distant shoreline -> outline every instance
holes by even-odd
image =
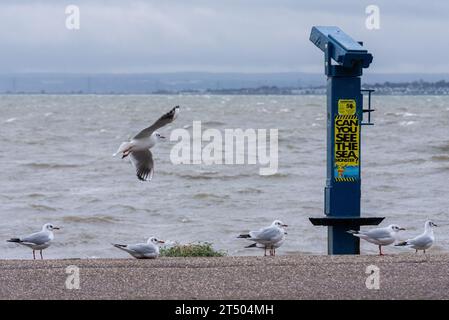
[[[326,96],[325,92],[306,93],[294,94],[258,93],[195,93],[189,92],[167,93],[83,93],[71,92],[51,93],[29,92],[12,93],[2,92],[0,96],[215,96],[284,96]],[[378,96],[449,96],[449,93],[388,93],[375,91],[373,95]]]
[[[229,74],[189,73],[159,74],[39,74],[0,74],[0,94],[81,94],[116,95],[151,95],[155,94],[176,95],[180,94],[235,95],[293,95],[326,94],[326,77],[320,74],[286,73],[262,74],[249,74],[233,73]],[[374,89],[378,95],[449,95],[449,74],[401,74],[396,75],[380,74],[368,74],[363,77],[362,89]]]
[[[148,90],[135,90],[131,89],[125,90],[77,90],[22,90],[6,90],[0,93],[3,95],[262,95],[294,96],[301,95],[326,95],[327,86],[297,87],[269,86],[257,86],[257,87],[202,89],[186,89],[178,90],[174,89]],[[402,96],[409,95],[425,96],[432,95],[449,95],[449,83],[443,80],[438,82],[431,82],[417,81],[409,83],[391,83],[387,82],[383,83],[369,84],[362,85],[362,89],[368,89],[373,90],[375,95],[398,95]]]

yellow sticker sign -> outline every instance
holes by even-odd
[[[334,176],[337,181],[346,182],[354,181],[359,178],[359,168],[360,146],[360,129],[359,120],[356,115],[337,115],[335,118],[335,136],[334,147],[335,151],[334,166]]]
[[[356,101],[352,99],[339,99],[338,102],[338,114],[341,115],[355,115],[356,111]]]

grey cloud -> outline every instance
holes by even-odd
[[[0,72],[52,71],[57,72],[149,72],[199,70],[207,71],[291,71],[322,72],[322,54],[307,40],[312,25],[337,25],[359,40],[364,40],[366,47],[375,54],[374,67],[380,72],[449,72],[449,67],[445,53],[449,51],[449,43],[442,34],[449,24],[444,16],[448,11],[449,5],[442,1],[432,6],[420,1],[381,1],[337,1],[249,0],[207,1],[203,0],[183,1],[143,1],[139,0],[119,1],[60,1],[3,1],[0,5],[0,38],[2,45],[2,58],[0,62]],[[74,3],[81,7],[81,31],[70,31],[65,28],[65,5]],[[376,32],[365,29],[365,7],[371,3],[379,5],[381,12],[381,29]]]

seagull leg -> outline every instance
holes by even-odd
[[[264,256],[266,256],[266,249],[267,249],[265,245],[264,250]]]
[[[276,252],[276,248],[273,247],[273,256],[275,256]]]
[[[37,259],[35,257],[35,250],[33,250],[33,260]]]
[[[417,248],[416,250],[415,248],[415,254],[419,253],[418,252]]]
[[[42,250],[40,250],[41,261],[42,260],[43,260]]]
[[[384,254],[382,252],[381,245],[379,245],[379,256],[383,256]]]
[[[125,150],[122,155],[122,159],[126,158],[131,152],[131,150],[129,149],[127,150]]]

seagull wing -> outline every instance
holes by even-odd
[[[361,232],[359,233],[373,239],[379,239],[377,240],[387,239],[392,237],[390,232],[388,229],[382,228],[376,228],[363,232]]]
[[[429,236],[425,234],[423,234],[411,239],[406,241],[407,246],[408,245],[412,245],[418,247],[425,247],[431,244],[433,241],[432,237]]]
[[[50,241],[51,241],[51,239],[48,233],[44,232],[37,232],[24,237],[20,238],[20,240],[22,243],[26,243],[38,245],[42,245]]]
[[[277,242],[281,240],[283,236],[283,233],[279,228],[275,227],[268,227],[258,231],[254,231],[250,232],[251,240],[256,240],[266,242]]]
[[[142,255],[147,255],[156,254],[157,252],[155,247],[147,244],[145,243],[138,243],[140,244],[135,244],[129,245],[127,246],[129,250],[131,250],[136,253]]]
[[[152,154],[150,150],[145,150],[141,151],[135,151],[131,153],[131,160],[136,170],[136,174],[139,180],[144,181],[149,181],[152,179],[154,171],[154,164]]]
[[[179,106],[176,106],[167,113],[162,116],[153,124],[149,127],[146,128],[137,134],[134,138],[135,139],[140,139],[145,138],[151,136],[152,133],[158,129],[170,123],[175,119],[176,119],[177,115],[179,112]]]

